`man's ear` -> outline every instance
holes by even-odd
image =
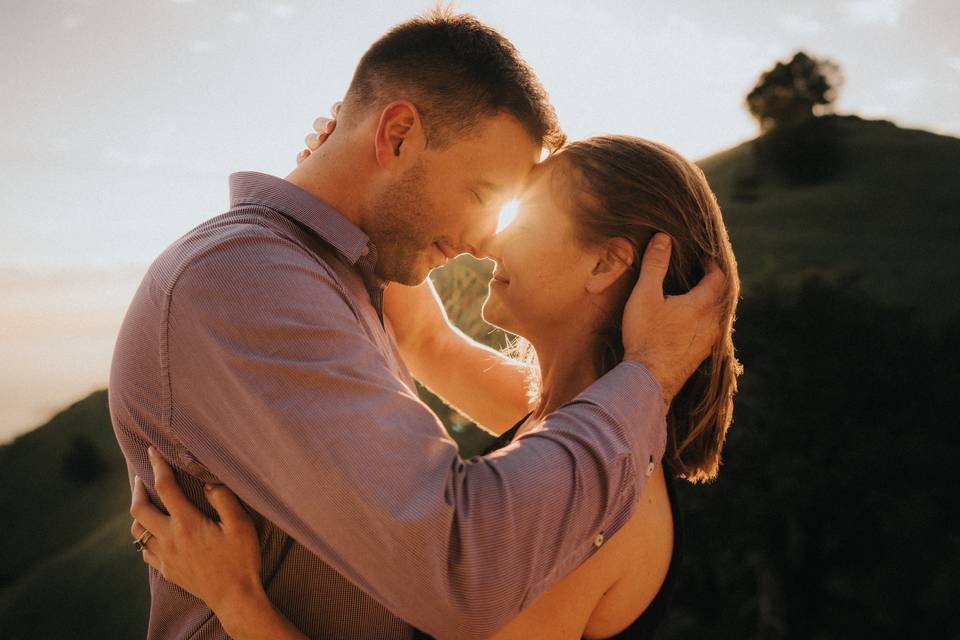
[[[396,101],[387,105],[381,113],[375,136],[375,153],[377,161],[381,168],[391,171],[407,169],[425,148],[425,139],[419,114],[415,106],[410,101]]]
[[[586,288],[589,293],[600,294],[619,280],[623,274],[629,270],[636,259],[635,252],[632,244],[624,238],[618,237],[607,240],[598,247],[595,252],[596,260],[594,267],[586,282]]]

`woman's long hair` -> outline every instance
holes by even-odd
[[[667,417],[667,444],[665,462],[672,474],[695,483],[714,479],[718,472],[723,444],[732,419],[733,397],[742,368],[735,357],[732,337],[739,287],[736,262],[717,201],[700,169],[665,145],[627,136],[599,136],[567,144],[551,161],[561,163],[562,186],[573,198],[572,214],[580,242],[587,246],[622,237],[633,245],[635,256],[628,282],[622,288],[622,299],[601,331],[603,348],[596,356],[600,373],[607,372],[623,359],[624,350],[621,338],[622,311],[639,273],[639,260],[654,232],[664,232],[672,238],[671,261],[664,284],[665,295],[685,294],[703,277],[705,265],[712,259],[726,275],[726,289],[722,298],[722,333],[712,352],[673,398]]]

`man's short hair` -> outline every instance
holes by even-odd
[[[413,103],[419,112],[429,147],[441,149],[470,134],[483,117],[506,111],[518,119],[533,139],[551,152],[562,146],[565,138],[547,94],[531,69],[508,40],[494,29],[467,14],[454,14],[450,8],[439,8],[395,26],[371,46],[360,60],[345,98],[347,110],[365,114],[374,108],[383,108],[392,100],[405,99]]]

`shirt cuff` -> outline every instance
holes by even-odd
[[[666,444],[666,422],[662,389],[647,367],[638,361],[625,360],[603,376],[579,396],[578,401],[586,401],[596,405],[609,415],[614,426],[620,429],[624,438],[630,445],[637,471],[645,478],[651,462],[655,464],[661,462],[665,454]]]

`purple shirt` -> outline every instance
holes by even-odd
[[[418,397],[381,308],[384,283],[373,274],[377,251],[364,233],[324,202],[282,179],[257,173],[231,175],[231,210],[191,230],[165,250],[150,267],[128,309],[113,355],[109,392],[111,419],[132,478],[138,473],[159,507],[146,450],[152,443],[173,466],[186,495],[209,516],[213,513],[203,494],[203,482],[225,483],[248,507],[256,522],[262,553],[262,579],[271,601],[299,628],[314,638],[409,639],[413,625],[439,638],[484,638],[498,630],[556,581],[577,567],[629,519],[643,489],[648,463],[663,458],[666,436],[659,386],[643,365],[626,361],[510,445],[486,457],[463,460],[439,420]],[[221,626],[206,605],[150,570],[151,608],[148,638],[227,638]]]

